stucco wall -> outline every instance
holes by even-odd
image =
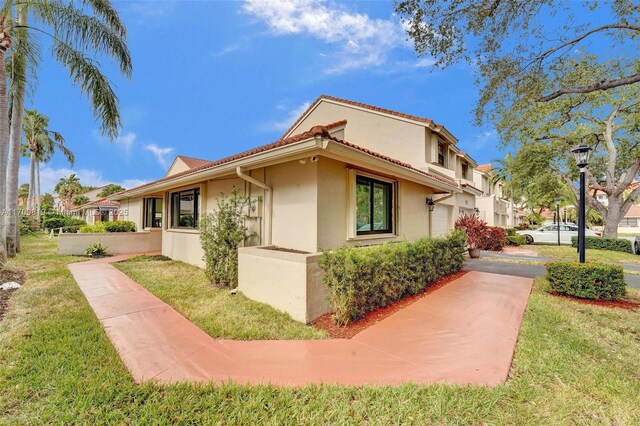
[[[126,217],[125,215],[119,216],[118,220],[122,220],[133,221],[136,225],[136,230],[143,230],[143,198],[127,198],[127,199],[119,201],[120,205],[120,212],[127,211]]]
[[[200,267],[204,267],[203,255],[204,253],[200,241],[200,235],[198,231],[182,230],[164,230],[162,233],[162,254],[172,259],[182,261]]]
[[[320,254],[300,254],[253,247],[239,249],[239,290],[248,297],[254,300],[268,304],[279,310],[286,312],[294,319],[305,323],[309,323],[324,313],[332,311],[326,300],[327,290],[321,281],[321,271],[317,265]]]
[[[138,253],[160,252],[161,248],[162,234],[160,230],[153,230],[151,231],[146,231],[127,233],[71,234],[73,233],[61,234],[58,237],[58,254],[65,255],[84,255],[85,250],[92,244],[99,243],[107,248],[107,254]]]

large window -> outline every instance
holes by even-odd
[[[619,226],[626,227],[638,227],[638,219],[636,218],[623,218],[619,224]]]
[[[198,219],[199,189],[196,188],[171,194],[171,228],[197,228],[198,224]]]
[[[146,228],[162,228],[163,206],[163,198],[145,198],[145,211],[144,222],[143,226]]]
[[[438,164],[444,167],[446,167],[445,158],[446,151],[446,147],[444,143],[440,142],[438,142]]]
[[[368,177],[358,175],[356,178],[356,235],[393,233],[393,184]]]
[[[466,162],[462,162],[461,173],[462,171],[462,178],[466,179],[470,179],[468,177],[468,172],[469,166],[467,162],[465,161]]]

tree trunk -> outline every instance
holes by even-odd
[[[42,202],[41,197],[40,175],[40,161],[36,161],[36,196],[37,208],[40,209],[41,203]],[[40,214],[39,209],[38,211],[38,217]]]
[[[8,215],[7,238],[7,254],[11,257],[16,256],[19,236],[19,228],[17,225],[17,213],[18,207],[17,198],[17,194],[19,183],[20,151],[25,89],[24,84],[27,76],[16,76],[13,80],[18,82],[12,104],[12,110],[10,132],[10,141],[8,158],[6,199],[7,207],[12,213]],[[27,25],[27,20],[28,9],[25,7],[18,7],[17,12],[17,22],[22,25]]]
[[[35,165],[36,161],[35,152],[31,150],[30,157],[30,171],[29,188],[27,204],[27,209],[31,211],[34,207],[35,191]]]
[[[6,245],[6,217],[7,217],[5,196],[6,192],[6,187],[7,155],[9,143],[9,126],[8,105],[5,62],[4,56],[4,51],[0,49],[0,86],[0,269],[4,267],[7,258]],[[4,31],[4,24],[0,22],[0,32]]]
[[[608,197],[607,214],[604,216],[605,224],[603,233],[605,237],[616,238],[618,237],[618,227],[621,220],[626,212],[622,213],[622,194],[618,196],[612,195]]]

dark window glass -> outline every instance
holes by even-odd
[[[198,224],[198,209],[199,189],[192,189],[185,191],[177,192],[171,194],[171,228],[197,228]]]
[[[162,228],[163,204],[163,198],[146,198],[145,201],[145,220],[144,227],[149,228]]]
[[[356,227],[357,235],[384,233],[393,233],[393,184],[362,176],[357,176],[356,183]]]
[[[462,178],[467,179],[468,171],[468,163],[464,162],[462,164]]]
[[[445,165],[445,147],[444,143],[438,143],[438,164],[444,167]]]

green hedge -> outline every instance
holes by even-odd
[[[585,248],[606,250],[623,252],[628,253],[633,253],[632,245],[630,240],[605,237],[586,236],[585,243]],[[577,247],[577,237],[573,236],[571,239],[573,247]]]
[[[136,228],[135,222],[131,221],[116,221],[114,222],[103,222],[106,232],[135,232]]]
[[[60,228],[67,226],[77,226],[86,225],[86,221],[81,219],[70,217],[55,217],[51,218],[43,220],[43,227],[48,230]]]
[[[85,225],[80,227],[78,232],[81,233],[106,233],[106,228],[105,230],[104,222],[98,222],[92,225]]]
[[[509,235],[506,237],[507,245],[513,246],[524,245],[526,242],[526,237],[523,235]]]
[[[558,261],[547,264],[547,278],[553,291],[572,296],[587,299],[616,300],[626,295],[626,289],[623,268],[619,266],[613,265],[594,263],[586,263],[582,264],[571,262],[562,262]]]
[[[409,294],[416,294],[441,277],[461,270],[465,261],[465,237],[463,232],[455,232],[446,238],[422,239],[412,243],[390,243],[368,247],[353,247],[345,246],[333,251],[325,251],[319,262],[320,267],[324,272],[323,281],[330,289],[330,301],[334,310],[334,321],[342,326],[361,317],[368,312],[387,305]]]

